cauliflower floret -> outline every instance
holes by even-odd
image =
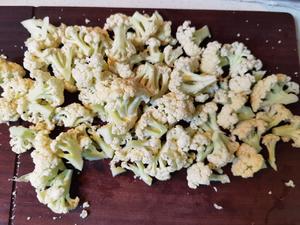
[[[35,71],[30,75],[36,79],[36,80],[33,85],[33,86],[29,91],[27,97],[29,101],[37,103],[41,103],[45,104],[45,102],[54,107],[57,106],[61,105],[64,101],[64,85],[62,81],[50,75],[50,73],[41,71]]]
[[[235,124],[239,122],[239,120],[238,116],[235,112],[233,108],[230,105],[226,104],[228,105],[224,105],[221,110],[217,117],[217,121],[220,126],[225,129],[232,129],[235,125]]]
[[[222,184],[226,183],[230,183],[230,180],[228,176],[226,175],[221,175],[213,174],[212,170],[210,169],[208,165],[206,165],[202,162],[197,162],[187,169],[187,176],[188,186],[193,189],[195,189],[200,185],[210,185],[210,182],[213,181],[218,181],[222,183]]]
[[[174,64],[174,68],[178,70],[189,71],[195,73],[199,71],[199,58],[195,57],[185,57],[181,56],[181,57],[175,60]]]
[[[133,56],[136,52],[136,51],[135,47],[127,37],[127,32],[130,27],[130,20],[126,15],[119,13],[112,15],[109,18],[108,17],[104,26],[104,29],[108,30],[112,30],[114,33],[114,38],[111,49],[106,50],[106,53],[112,61],[113,60],[120,62],[123,62],[129,60],[131,56]]]
[[[161,144],[159,139],[151,139],[149,140],[134,140],[127,142],[125,147],[115,152],[115,156],[110,163],[110,165],[113,176],[117,175],[121,173],[126,169],[131,171],[135,174],[134,177],[137,177],[145,182],[146,184],[151,185],[152,183],[152,179],[148,172],[146,171],[146,167],[154,161],[157,154],[160,148]],[[121,166],[117,166],[120,162]]]
[[[70,192],[69,194],[70,189],[73,170],[67,169],[66,169],[55,177],[52,181],[50,185],[47,189],[39,191],[37,191],[37,196],[39,201],[44,204],[48,206],[53,212],[66,214],[67,213],[71,210],[76,208],[79,202],[79,198],[77,197],[73,199],[70,196]]]
[[[268,159],[268,161],[271,167],[276,171],[277,171],[276,158],[275,152],[277,143],[280,139],[280,137],[273,134],[268,134],[264,136],[262,142],[267,148],[269,156]]]
[[[192,73],[192,72],[184,70],[180,70],[174,69],[171,74],[170,79],[169,86],[169,90],[180,95],[184,94],[193,95],[197,95],[206,88],[215,83],[216,81],[216,77],[212,75],[208,75]]]
[[[299,148],[300,146],[300,116],[293,116],[293,117],[289,119],[290,124],[285,125],[277,127],[272,129],[272,133],[276,135],[281,137],[285,142],[290,140],[294,141],[293,142],[292,146],[295,147]]]
[[[31,72],[35,70],[38,70],[47,71],[48,63],[47,61],[42,58],[39,57],[32,53],[27,50],[24,54],[23,63],[24,68]]]
[[[155,38],[151,38],[147,40],[145,44],[148,46],[146,50],[147,53],[146,60],[147,61],[154,64],[156,63],[160,63],[162,62],[164,58],[163,53],[159,50],[161,44],[159,40]]]
[[[211,153],[213,149],[213,146],[211,142],[211,135],[207,132],[203,132],[197,131],[192,137],[190,147],[191,150],[197,151],[196,160],[201,162],[205,160],[207,156],[207,155]]]
[[[24,77],[26,73],[24,69],[18,64],[11,62],[1,57],[0,58],[0,85],[1,85],[11,79],[14,78],[20,77],[20,78]]]
[[[135,31],[135,42],[136,42],[140,44],[144,44],[149,38],[155,36],[156,32],[160,32],[160,36],[159,34],[160,39],[164,39],[167,37],[163,38],[163,34],[165,37],[165,35],[162,29],[165,29],[169,27],[162,27],[160,26],[164,26],[164,22],[162,18],[159,13],[156,10],[152,15],[151,17],[146,14],[143,15],[138,12],[135,12],[130,19],[130,22],[132,27]]]
[[[190,97],[186,96],[185,98],[181,98],[181,96],[179,96],[175,93],[171,92],[164,95],[153,103],[154,107],[166,117],[169,124],[172,125],[181,120],[189,120],[192,116],[195,110],[192,99]]]
[[[15,101],[8,101],[8,100],[4,98],[0,98],[0,123],[3,123],[12,121],[16,121],[18,120],[20,116],[17,111],[17,105]]]
[[[207,26],[203,26],[200,30],[199,28],[197,31],[195,27],[190,27],[191,23],[191,21],[185,21],[182,25],[177,28],[176,37],[178,41],[183,48],[185,52],[188,56],[199,56],[202,52],[202,48],[200,47],[199,46],[204,39],[211,36],[209,30]]]
[[[178,125],[173,128],[169,130],[166,136],[166,142],[162,147],[156,159],[151,161],[151,164],[147,168],[147,172],[152,176],[153,176],[159,180],[166,180],[170,179],[170,173],[186,168],[192,164],[195,158],[194,153],[189,153],[189,146],[191,142],[191,138],[187,132],[182,126]]]
[[[207,74],[218,76],[222,75],[223,74],[223,70],[222,67],[226,65],[226,60],[220,56],[220,53],[221,45],[219,42],[215,41],[207,44],[207,46],[204,50],[202,54],[200,68],[201,72]]]
[[[232,132],[232,134],[237,136],[240,140],[259,151],[261,150],[260,142],[262,134],[266,132],[268,124],[264,121],[260,119],[251,119],[249,120],[241,121]]]
[[[219,89],[215,92],[213,101],[219,104],[225,105],[226,104],[229,102],[229,98],[227,90],[221,89]]]
[[[244,178],[246,178],[253,177],[254,173],[255,173],[264,168],[265,168],[265,164],[264,159],[262,155],[258,154],[256,149],[244,143],[240,146],[240,147],[237,152],[237,156],[234,160],[232,165],[231,170],[234,176],[240,176]]]
[[[255,58],[243,43],[237,42],[235,42],[231,44],[224,44],[221,50],[221,56],[227,58],[229,63],[230,68],[229,75],[232,77],[238,76],[238,75],[242,76],[248,72],[253,70],[257,71],[261,69],[262,67],[262,62],[258,59]]]
[[[77,103],[73,103],[64,107],[60,107],[55,110],[55,115],[53,118],[56,124],[60,126],[71,127],[75,127],[81,124],[91,124],[93,121],[93,115],[91,111],[87,109],[83,106]]]
[[[10,136],[10,144],[12,151],[16,153],[16,154],[20,154],[25,152],[33,147],[33,143],[35,136],[36,133],[35,130],[21,126],[14,126],[9,128]]]
[[[134,79],[137,81],[147,89],[153,98],[155,98],[159,97],[165,93],[167,92],[168,88],[169,78],[171,70],[171,69],[165,66],[156,64],[157,65],[153,65],[149,63],[144,63],[146,64],[141,64],[137,69],[136,74]]]
[[[299,94],[299,86],[297,83],[290,81],[292,79],[286,75],[282,74],[277,74],[275,75],[267,76],[267,77],[257,82],[257,83],[253,88],[251,95],[251,105],[254,112],[258,111],[258,110],[263,108],[268,107],[274,104],[282,104],[287,105],[298,101],[297,94]],[[294,88],[288,88],[292,86]]]
[[[175,49],[170,45],[169,45],[165,47],[163,51],[164,56],[164,60],[167,65],[171,67],[173,67],[174,63],[183,53],[182,47],[180,46]]]
[[[74,67],[72,70],[72,77],[74,78],[76,87],[80,90],[94,86],[97,82],[105,79],[108,74],[109,73],[107,73],[103,71],[108,69],[108,67],[105,61],[101,55],[99,54],[95,54],[90,57],[88,57],[84,59],[75,59],[74,62]]]
[[[140,118],[136,124],[135,131],[136,134],[139,139],[155,138],[159,138],[162,136],[166,133],[168,129],[166,117],[156,109],[154,108],[149,108],[142,114]]]
[[[248,73],[242,76],[235,76],[229,80],[229,89],[233,92],[237,93],[241,93],[250,94],[251,92],[251,90],[252,84],[256,82],[255,77]]]
[[[268,123],[268,130],[276,126],[283,121],[287,121],[293,117],[293,116],[292,112],[283,105],[279,104],[274,104],[266,109],[266,111],[257,113],[256,116],[257,119],[261,119]]]
[[[29,89],[31,88],[34,82],[30,79],[18,77],[15,77],[2,84],[1,86],[3,90],[3,91],[1,94],[1,96],[9,101],[12,101],[17,99],[27,94]]]

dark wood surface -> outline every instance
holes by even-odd
[[[14,187],[17,191],[16,206],[14,210],[14,218],[11,223],[17,225],[63,224],[70,225],[78,224],[101,225],[149,225],[169,225],[173,224],[194,225],[255,225],[267,224],[278,225],[293,225],[300,224],[300,149],[293,149],[287,144],[279,144],[277,150],[278,172],[268,169],[263,170],[252,179],[231,178],[231,183],[226,185],[212,184],[218,188],[218,192],[214,191],[212,187],[201,187],[196,190],[192,190],[187,187],[185,170],[174,174],[172,180],[165,182],[155,182],[151,188],[138,180],[134,180],[131,173],[112,178],[106,161],[92,162],[86,162],[82,173],[74,177],[73,188],[72,192],[78,194],[82,201],[89,201],[91,206],[88,210],[90,214],[85,220],[80,219],[80,207],[69,214],[60,217],[52,213],[36,199],[35,193],[29,184],[19,183]],[[250,12],[201,11],[179,10],[158,10],[165,19],[172,20],[175,27],[187,19],[191,20],[193,25],[200,26],[208,24],[215,39],[221,42],[232,42],[236,40],[245,42],[255,55],[263,61],[266,69],[269,73],[284,72],[293,77],[295,81],[300,81],[296,74],[300,74],[294,19],[289,14],[281,13]],[[52,23],[80,24],[85,25],[85,17],[92,21],[88,25],[103,25],[105,18],[115,12],[133,13],[133,9],[75,8],[40,7],[33,10],[35,16],[39,18],[49,16]],[[7,224],[8,207],[2,208],[2,202],[8,204],[11,198],[10,193],[12,185],[7,180],[14,172],[14,154],[9,153],[7,127],[1,126],[1,142],[3,147],[1,151],[0,175],[1,199],[0,224]],[[15,32],[23,34],[24,30],[19,27],[10,33],[1,34],[0,48],[7,43],[1,40],[9,39],[11,44],[25,39],[24,35],[15,36]],[[20,167],[18,176],[31,171],[32,165],[29,154],[25,154],[20,157]],[[10,19],[3,9],[5,16],[0,14],[1,23],[0,32],[20,17],[20,13]],[[297,185],[294,189],[285,187],[284,182],[292,178]],[[294,113],[300,114],[299,103],[290,107]],[[225,209],[218,211],[213,207],[213,202],[222,205]],[[20,59],[23,55],[14,55],[15,59]],[[13,51],[12,47],[7,46],[6,50]],[[267,194],[272,190],[272,195]]]

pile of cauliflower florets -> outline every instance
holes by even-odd
[[[9,128],[11,139],[10,143],[14,152],[20,154],[32,149],[31,155],[35,167],[33,171],[16,179],[18,181],[28,181],[35,189],[39,201],[57,213],[66,213],[78,205],[79,197],[71,198],[69,192],[73,170],[81,171],[85,160],[111,159],[110,166],[113,177],[127,171],[151,186],[154,178],[162,181],[170,179],[173,172],[187,168],[187,180],[189,188],[196,188],[200,185],[209,185],[211,181],[230,182],[228,175],[224,174],[222,167],[231,164],[232,175],[247,178],[251,176],[268,165],[261,154],[262,144],[266,146],[269,155],[267,162],[276,171],[275,145],[279,140],[292,141],[294,147],[300,147],[300,117],[294,115],[284,106],[298,101],[299,85],[291,80],[289,76],[282,74],[265,75],[261,61],[255,58],[243,43],[222,44],[216,41],[207,43],[206,39],[211,36],[207,25],[198,30],[187,21],[177,28],[176,39],[171,34],[171,21],[164,21],[158,12],[149,15],[136,12],[131,16],[118,13],[107,18],[104,27],[67,26],[63,24],[57,27],[49,23],[49,18],[24,20],[22,24],[32,36],[25,41],[27,49],[24,56],[24,68],[29,71],[28,76],[21,66],[0,58],[0,85],[3,90],[0,100],[0,123],[21,120],[29,122],[30,127],[14,126]],[[67,91],[80,100],[70,104],[65,104],[65,95]],[[54,138],[49,138],[53,130],[58,127],[67,128]],[[100,125],[99,119],[107,124]]]

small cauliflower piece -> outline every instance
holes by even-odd
[[[32,148],[36,133],[36,131],[32,129],[21,126],[13,126],[9,128],[10,136],[10,144],[12,151],[16,153],[16,154],[20,154],[25,152]]]
[[[171,74],[170,79],[169,86],[169,90],[173,92],[178,94],[197,95],[203,91],[204,89],[213,84],[216,82],[216,77],[212,75],[198,74],[188,71],[184,70],[180,70],[174,69]]]
[[[221,110],[217,117],[217,121],[220,126],[225,129],[229,129],[229,130],[233,128],[239,121],[239,120],[238,116],[234,110],[231,106],[227,104],[228,105],[224,105]]]
[[[77,103],[73,103],[64,107],[60,107],[55,110],[55,114],[53,118],[56,124],[60,126],[71,127],[75,127],[81,124],[91,124],[93,121],[93,115],[91,111],[87,109],[83,106]]]
[[[213,146],[211,142],[211,136],[208,132],[204,132],[198,131],[196,133],[192,135],[191,143],[190,145],[190,149],[197,152],[196,158],[197,162],[200,161],[202,162],[203,161],[206,159],[207,155],[211,153],[213,149]]]
[[[202,54],[201,59],[200,69],[202,73],[218,76],[222,75],[224,71],[223,71],[222,67],[226,65],[227,63],[226,59],[225,58],[220,56],[220,53],[221,45],[219,42],[215,41],[213,42],[209,42],[204,50]]]
[[[47,71],[48,63],[45,59],[42,58],[27,50],[27,51],[24,52],[23,64],[24,68],[31,72],[35,70],[38,70]]]
[[[24,69],[19,64],[12,62],[9,61],[1,57],[0,58],[0,85],[1,85],[9,80],[13,78],[17,78],[18,77],[22,78],[24,77],[26,73]]]
[[[17,105],[15,101],[9,101],[4,98],[0,98],[0,123],[11,122],[16,121],[18,120],[20,116],[18,112],[17,111]]]
[[[255,71],[259,71],[262,67],[262,62],[258,59],[255,58],[244,44],[239,42],[235,42],[231,44],[224,44],[221,50],[221,55],[222,57],[226,57],[229,63],[230,68],[229,71],[229,75],[232,77],[238,76],[238,75],[242,76],[248,72],[253,70]]]
[[[181,56],[181,57],[175,60],[174,64],[174,68],[178,70],[187,71],[189,71],[195,73],[199,72],[199,58],[197,57],[185,57]]]
[[[74,199],[70,197],[70,190],[71,182],[73,171],[69,169],[66,169],[55,177],[51,182],[46,190],[37,191],[37,196],[40,202],[48,206],[53,212],[61,214],[65,214],[69,212],[71,210],[76,208],[79,202],[79,198],[78,197],[74,198]]]
[[[154,108],[149,108],[142,114],[140,118],[136,124],[135,131],[136,134],[139,139],[155,138],[159,138],[162,136],[166,133],[168,129],[166,117],[156,109]]]
[[[9,101],[13,101],[27,94],[29,89],[33,86],[33,80],[25,78],[17,77],[15,77],[2,84],[1,86],[3,90],[3,91],[1,94],[1,96]]]
[[[229,183],[230,183],[230,180],[228,176],[226,175],[221,175],[213,174],[212,170],[210,169],[208,165],[206,165],[202,162],[197,162],[187,169],[187,176],[188,186],[193,189],[195,189],[200,185],[210,185],[210,182],[213,181],[218,181],[222,183],[222,184]]]
[[[173,48],[171,45],[169,45],[165,47],[163,51],[164,58],[164,62],[170,67],[173,67],[174,63],[183,53],[182,47],[180,46],[174,49]]]
[[[111,60],[121,62],[128,61],[132,55],[133,56],[136,52],[136,51],[135,47],[127,37],[127,32],[130,27],[130,20],[126,15],[119,13],[115,14],[114,14],[107,18],[104,28],[106,30],[110,30],[114,32],[114,39],[111,48],[106,50],[106,53]]]
[[[269,125],[264,121],[260,119],[251,119],[249,120],[241,121],[232,132],[232,134],[237,136],[240,140],[259,151],[261,150],[260,142],[262,134],[267,131],[267,127]]]
[[[250,94],[251,93],[251,89],[252,85],[256,82],[255,77],[248,73],[242,76],[236,76],[232,77],[229,81],[229,89],[233,92],[237,93],[241,93]]]
[[[268,161],[271,167],[276,171],[277,171],[276,158],[275,152],[277,143],[280,139],[281,138],[273,134],[268,134],[264,136],[262,142],[267,148],[269,156],[268,159]]]
[[[263,156],[257,153],[257,150],[249,145],[243,143],[240,147],[237,152],[237,156],[234,160],[232,165],[231,170],[234,176],[240,176],[244,178],[246,178],[253,177],[254,173],[255,173],[264,168],[265,168],[265,164]]]
[[[171,92],[164,95],[160,98],[156,100],[153,102],[153,106],[158,109],[158,111],[164,115],[167,119],[168,125],[172,125],[181,120],[184,120],[189,121],[192,116],[195,110],[192,99],[186,95],[183,99],[182,96],[179,96],[175,93]]]
[[[200,29],[196,30],[196,29],[197,28],[189,26],[191,25],[191,21],[185,21],[182,25],[177,28],[176,37],[178,41],[183,48],[185,52],[188,56],[199,56],[202,52],[202,48],[199,46],[204,39],[211,36],[209,30],[207,26],[204,26]]]
[[[293,142],[292,146],[298,148],[300,147],[300,116],[293,116],[289,121],[290,123],[286,125],[284,125],[277,127],[273,128],[272,131],[273,134],[281,137],[285,141],[287,141],[292,140]]]
[[[277,74],[275,75],[271,75],[257,82],[257,83],[253,88],[251,95],[251,105],[254,112],[256,112],[260,109],[267,107],[269,107],[274,104],[283,104],[285,105],[297,102],[298,100],[297,94],[299,94],[299,86],[297,83],[290,81],[292,79],[286,75],[282,74]]]

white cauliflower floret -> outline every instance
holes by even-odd
[[[0,98],[0,123],[3,123],[12,121],[16,121],[18,120],[20,116],[17,111],[17,105],[15,101],[9,101],[4,98]]]
[[[253,88],[251,95],[251,105],[254,112],[258,111],[258,110],[263,108],[268,107],[274,104],[282,104],[287,105],[298,101],[297,93],[299,95],[299,86],[297,83],[290,81],[292,79],[286,75],[282,74],[277,74],[275,75],[267,76],[267,77],[257,82],[257,83]],[[294,88],[288,88],[292,86]]]
[[[44,59],[39,57],[32,53],[27,50],[24,54],[23,63],[24,68],[31,72],[31,71],[38,70],[47,71],[48,63]]]
[[[210,169],[208,165],[206,165],[202,162],[197,162],[187,169],[187,176],[188,186],[193,189],[195,189],[200,185],[210,185],[210,182],[213,181],[218,181],[222,183],[222,184],[226,183],[230,183],[230,180],[228,176],[226,175],[221,175],[213,174],[212,170]]]
[[[166,133],[168,129],[166,117],[156,109],[154,108],[149,108],[142,114],[140,118],[136,124],[135,131],[136,134],[139,139],[154,138],[159,138]]]
[[[188,56],[199,56],[202,52],[202,48],[200,47],[199,46],[204,39],[211,36],[207,26],[205,26],[200,29],[196,30],[196,28],[194,27],[190,27],[191,23],[191,21],[185,21],[182,25],[177,28],[176,37],[178,41],[181,45]]]
[[[153,103],[154,107],[158,109],[167,119],[168,123],[171,125],[181,120],[189,120],[192,116],[195,110],[192,99],[191,98],[187,96],[184,99],[172,92],[171,92],[167,94],[158,99]]]
[[[16,100],[17,99],[27,94],[29,89],[33,86],[33,80],[25,78],[17,77],[15,77],[4,83],[1,86],[3,90],[3,91],[1,94],[1,96],[10,101]]]
[[[236,76],[230,79],[229,82],[229,89],[234,92],[236,93],[240,93],[242,92],[248,94],[252,93],[251,92],[251,89],[252,85],[256,82],[255,77],[247,73],[248,74],[246,74],[242,76]]]
[[[28,128],[20,126],[14,126],[9,128],[10,136],[10,142],[11,150],[17,154],[19,154],[23,153],[27,151],[33,147],[33,142],[36,134],[35,130]]]
[[[182,47],[180,46],[175,49],[170,45],[169,45],[165,47],[163,51],[164,56],[164,60],[167,65],[171,67],[175,64],[174,63],[183,53]]]
[[[180,70],[189,71],[194,73],[199,71],[199,58],[195,57],[183,57],[183,56],[174,61],[174,68],[177,68],[175,69]]]
[[[202,73],[218,76],[222,75],[223,74],[223,70],[222,68],[226,63],[224,59],[220,55],[221,44],[219,42],[215,41],[207,44],[207,46],[204,50],[202,54],[201,59],[200,69]]]
[[[0,85],[4,83],[13,78],[20,77],[20,78],[24,77],[26,73],[24,69],[18,64],[11,62],[1,57],[0,58]]]
[[[262,67],[262,62],[258,59],[255,58],[243,43],[237,42],[235,42],[231,44],[224,44],[221,50],[221,56],[227,58],[229,63],[230,69],[229,74],[231,77],[238,76],[238,75],[242,76],[248,72],[253,70],[257,71],[261,69]]]
[[[254,173],[255,173],[264,168],[265,168],[265,164],[263,156],[257,153],[257,150],[248,145],[243,143],[240,147],[237,152],[237,156],[234,160],[232,165],[231,170],[234,176],[240,176],[244,178],[246,178],[253,177]]]
[[[233,128],[234,125],[239,122],[239,119],[233,108],[230,105],[226,104],[228,105],[224,105],[221,110],[217,117],[217,121],[220,126],[225,129],[229,129]]]
[[[219,104],[220,104],[224,105],[228,103],[229,99],[227,90],[222,89],[218,89],[215,93],[214,95],[214,99],[213,101]]]
[[[91,112],[83,106],[77,103],[73,103],[64,107],[60,107],[55,110],[55,115],[53,118],[56,124],[60,126],[71,127],[75,127],[81,124],[91,124],[93,121],[93,116],[92,112]]]
[[[120,62],[128,61],[132,55],[133,56],[136,52],[136,51],[135,47],[127,37],[127,32],[130,27],[130,20],[126,15],[119,13],[112,15],[108,18],[107,19],[105,25],[104,24],[104,29],[108,30],[112,30],[114,33],[114,38],[111,49],[106,50],[106,53],[112,61],[113,60]]]
[[[203,133],[199,131],[197,131],[192,137],[190,148],[192,150],[197,151],[196,160],[199,161],[203,161],[206,159],[207,155],[211,153],[213,149],[213,147],[211,141],[211,135],[208,133]]]
[[[159,50],[161,44],[159,40],[155,38],[151,37],[153,38],[148,39],[145,44],[148,46],[146,50],[147,53],[146,60],[147,61],[154,64],[156,63],[160,63],[162,62],[164,57],[162,51],[161,53],[160,48]]]

